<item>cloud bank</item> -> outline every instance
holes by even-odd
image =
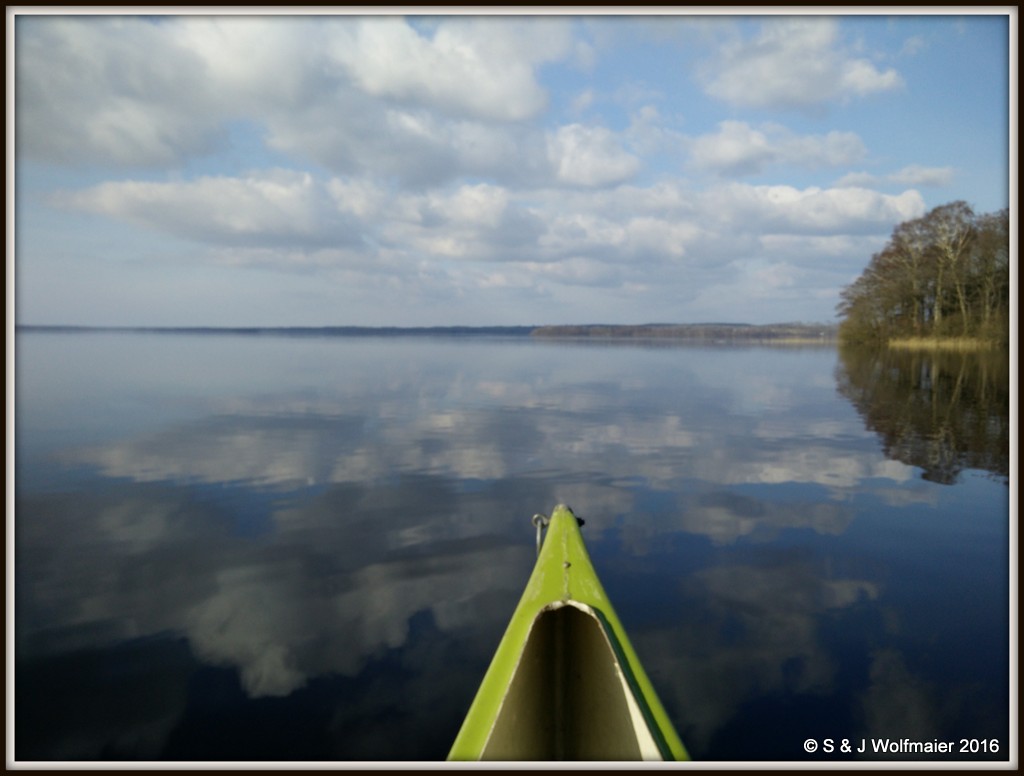
[[[906,87],[904,76],[866,53],[833,17],[764,18],[751,30],[726,20],[673,18],[651,40],[662,47],[681,37],[700,42],[689,64],[679,57],[677,81],[690,91],[689,103],[670,100],[651,76],[606,85],[593,75],[645,27],[592,24],[573,17],[201,16],[30,16],[17,19],[17,155],[28,175],[57,170],[34,207],[41,221],[86,216],[89,227],[116,245],[119,228],[131,227],[134,241],[172,239],[188,246],[189,262],[245,270],[316,273],[322,282],[308,292],[324,310],[341,306],[340,293],[366,291],[365,309],[380,309],[380,282],[469,314],[480,309],[464,302],[475,294],[493,314],[477,323],[536,321],[540,311],[557,309],[563,320],[595,319],[604,308],[616,323],[655,315],[677,320],[720,318],[743,309],[750,321],[830,318],[839,289],[855,277],[897,223],[925,213],[924,188],[949,187],[956,168],[909,159],[881,170],[872,145],[858,130],[822,123],[809,132],[803,113],[869,101]],[[788,297],[763,298],[755,312],[722,301],[740,297],[765,268],[787,277]],[[24,260],[46,266],[47,237],[25,230]],[[426,305],[405,320],[360,320],[356,323],[425,323]],[[283,323],[307,322],[304,312],[282,310]],[[708,122],[713,105],[734,113]],[[270,298],[261,286],[252,298]]]

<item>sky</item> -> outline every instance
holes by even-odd
[[[116,326],[414,326],[685,322],[833,322],[840,292],[887,242],[897,224],[958,199],[984,214],[1009,207],[1016,188],[1016,126],[1009,96],[1016,93],[1016,7],[1006,7],[867,15],[851,11],[759,16],[666,9],[655,14],[595,7],[545,14],[403,16],[397,13],[312,15],[145,14],[8,12],[8,158],[14,157],[14,308],[17,323]]]

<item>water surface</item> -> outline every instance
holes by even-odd
[[[998,740],[1005,760],[1009,733],[1008,370],[975,363],[890,362],[829,349],[646,347],[491,338],[316,337],[24,332],[17,334],[15,546],[15,757],[20,760],[443,760],[534,564],[532,516],[565,501],[587,520],[583,533],[602,581],[680,734],[695,759],[802,760],[805,739]],[[937,759],[977,760],[985,754],[955,753]]]

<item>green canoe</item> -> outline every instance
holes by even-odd
[[[536,566],[447,758],[454,761],[484,760],[513,761],[581,760],[608,761],[689,759],[632,647],[595,572],[580,534],[579,521],[568,506],[558,505],[549,519],[537,516],[539,554]],[[547,535],[541,545],[541,526],[547,525]]]

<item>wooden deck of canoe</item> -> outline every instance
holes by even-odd
[[[632,647],[590,561],[579,528],[579,521],[568,506],[558,505],[547,522],[547,532],[533,572],[449,754],[448,760],[531,761],[572,760],[611,761],[689,759]]]

